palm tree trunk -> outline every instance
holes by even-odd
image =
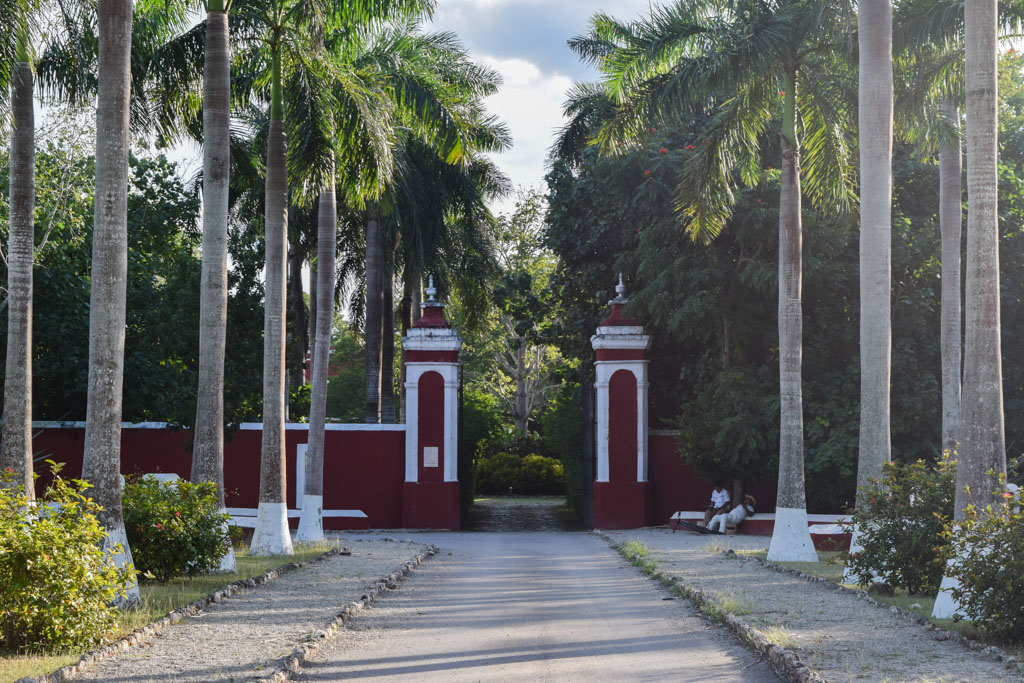
[[[120,543],[120,552],[115,551],[114,560],[119,566],[133,563],[123,521],[120,472],[121,417],[126,313],[128,145],[132,8],[131,0],[97,0],[99,49],[97,111],[97,130],[103,132],[97,142],[95,166],[96,181],[90,302],[89,364],[85,436],[82,477],[92,484],[89,494],[103,508],[98,517],[106,530],[108,549]],[[138,586],[133,580],[127,590],[127,604],[139,602]]]
[[[317,259],[317,275],[319,282],[314,286],[311,279],[311,288],[316,292],[319,299],[316,303],[316,330],[313,344],[312,379],[308,445],[305,458],[305,480],[302,496],[302,510],[297,537],[299,541],[316,541],[324,539],[322,522],[323,474],[327,388],[332,325],[335,259],[337,224],[337,208],[332,174],[331,184],[320,195],[318,214]]]
[[[892,33],[892,8],[890,0],[863,0],[859,6],[859,120],[861,229],[860,234],[860,316],[861,386],[857,495],[858,505],[872,480],[882,477],[883,465],[891,461],[890,401],[891,369],[891,238],[893,90],[891,37]],[[859,529],[854,529],[850,552],[860,550]]]
[[[217,487],[220,509],[224,511],[223,437],[224,419],[224,368],[226,341],[228,291],[227,265],[230,119],[230,51],[228,13],[220,9],[213,9],[212,2],[207,14],[205,45],[203,119],[203,229],[197,408],[191,474],[192,482],[213,482]],[[233,550],[229,549],[221,564],[221,571],[234,572],[236,568]]]
[[[890,404],[891,362],[891,237],[893,89],[891,40],[892,32],[892,8],[890,0],[862,0],[859,6],[859,129],[861,204],[860,262],[861,410],[858,467],[858,492],[863,491],[871,479],[881,477],[883,464],[891,461]]]
[[[303,295],[302,274],[302,266],[304,259],[297,240],[288,251],[290,276],[289,283],[291,289],[294,329],[294,341],[299,347],[299,364],[290,371],[290,389],[297,389],[305,384],[304,367],[309,349],[308,323],[305,313],[305,303]]]
[[[965,520],[968,506],[983,510],[990,504],[1004,503],[996,491],[999,485],[990,473],[1006,475],[1001,361],[997,192],[998,188],[997,4],[996,0],[976,0],[965,5],[967,188],[968,203],[964,367],[961,409],[960,440],[954,504],[954,521]],[[951,618],[963,612],[950,593],[957,583],[947,576],[943,578],[932,612],[933,618]]]
[[[380,400],[382,337],[382,241],[379,218],[375,212],[371,212],[367,222],[365,263],[366,299],[364,318],[366,349],[365,376],[366,384],[365,423],[378,423],[380,419]]]
[[[414,323],[414,311],[419,309],[416,295],[419,284],[420,277],[416,267],[407,263],[403,275],[403,297],[401,311],[401,331],[403,339]],[[407,409],[405,384],[406,378],[406,367],[404,361],[400,368],[400,408],[399,421],[404,423]]]
[[[9,189],[10,207],[8,257],[8,326],[4,391],[3,429],[0,444],[0,468],[10,468],[15,473],[12,485],[21,485],[27,498],[34,499],[32,444],[32,313],[34,245],[34,122],[33,77],[26,41],[22,39],[19,46],[19,60],[13,65],[11,103],[13,119],[11,136]]]
[[[293,554],[287,518],[285,468],[285,356],[287,263],[286,253],[287,231],[287,204],[286,143],[283,120],[279,49],[275,48],[272,67],[272,93],[271,116],[268,138],[265,189],[265,233],[266,252],[263,393],[263,418],[260,491],[256,525],[250,551],[254,555]]]
[[[317,300],[318,294],[318,285],[317,281],[318,273],[316,259],[312,259],[309,265],[310,269],[309,282],[309,314],[307,317],[307,338],[311,353],[313,352],[315,346],[318,304]],[[310,376],[312,376],[312,368],[310,363]]]
[[[942,258],[941,269],[941,342],[942,392],[942,449],[952,454],[957,451],[960,437],[962,336],[961,299],[962,162],[961,145],[959,139],[943,144],[939,152],[940,200],[939,214]],[[955,104],[947,103],[942,108],[942,113],[959,129],[959,110]]]
[[[804,467],[802,394],[802,234],[799,156],[795,128],[795,75],[787,75],[786,81],[779,219],[779,314],[780,412],[780,440],[778,490],[776,516],[768,557],[771,561],[816,561],[817,557],[811,541],[807,524]]]
[[[394,375],[394,357],[395,353],[394,332],[394,259],[393,254],[391,260],[385,259],[383,271],[382,292],[381,381],[381,422],[387,424],[395,424]]]
[[[955,519],[962,520],[969,503],[981,508],[992,502],[996,483],[987,472],[1006,473],[1001,360],[997,194],[998,121],[996,24],[997,6],[996,0],[978,0],[966,6],[965,23],[966,37],[967,190],[968,198],[964,373],[962,405],[961,448],[957,472]]]

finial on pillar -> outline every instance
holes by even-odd
[[[616,298],[608,302],[611,304],[625,304],[628,300],[625,296],[626,288],[623,281],[622,273],[620,271],[619,276],[619,280],[615,290],[617,294]]]
[[[425,291],[429,299],[421,304],[421,308],[434,307],[443,307],[442,303],[436,299],[437,291],[438,291],[434,284],[433,274],[428,276],[428,286]]]

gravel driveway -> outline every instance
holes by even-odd
[[[210,606],[200,614],[164,629],[148,642],[97,664],[73,680],[118,682],[167,681],[198,683],[210,681],[243,681],[267,675],[267,663],[290,653],[299,640],[313,631],[324,628],[345,605],[359,599],[367,587],[412,559],[425,546],[358,538],[346,544],[352,556],[334,556],[288,573],[272,581]]]
[[[773,670],[728,633],[697,615],[687,603],[675,599],[620,558],[599,537],[582,533],[512,533],[410,534],[410,538],[435,544],[441,551],[402,585],[349,623],[346,633],[319,651],[294,680],[331,681],[353,678],[380,681],[436,681],[446,683],[465,681],[748,681],[756,683],[780,680]]]

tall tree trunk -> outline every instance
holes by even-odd
[[[289,371],[289,383],[292,390],[305,385],[304,365],[309,351],[308,323],[305,313],[305,303],[303,295],[302,274],[302,267],[304,259],[297,240],[290,248],[288,253],[290,274],[289,283],[291,290],[293,315],[294,341],[299,347],[300,363]]]
[[[317,293],[316,312],[316,329],[313,346],[311,395],[308,445],[305,458],[305,480],[302,496],[302,509],[297,537],[301,541],[317,541],[323,539],[322,512],[323,490],[323,468],[328,374],[334,303],[333,274],[335,270],[335,254],[337,239],[337,208],[332,173],[329,187],[321,193],[318,212],[317,261],[317,285],[311,280],[311,289]]]
[[[411,286],[412,286],[411,321],[414,326],[419,320],[422,314],[422,273],[417,270]]]
[[[191,474],[192,482],[212,482],[216,485],[220,509],[224,510],[223,438],[224,418],[224,369],[226,338],[228,291],[227,264],[230,122],[230,49],[228,15],[219,1],[217,9],[212,2],[207,13],[204,62],[203,125],[203,229],[197,408]],[[221,564],[221,571],[235,572],[236,566],[233,550],[229,549]]]
[[[97,141],[95,167],[96,178],[90,304],[89,364],[85,436],[82,475],[92,486],[88,494],[103,508],[98,517],[106,530],[108,547],[121,543],[121,551],[114,554],[114,561],[120,566],[133,563],[123,521],[120,479],[120,439],[126,314],[128,145],[132,19],[132,3],[128,0],[97,0],[99,49],[97,111],[97,129],[101,134]],[[130,604],[139,602],[138,584],[132,579],[126,602]]]
[[[34,499],[32,440],[32,313],[34,244],[34,122],[33,77],[26,40],[22,38],[19,47],[19,60],[13,65],[11,103],[13,119],[11,136],[9,189],[10,207],[8,257],[8,325],[4,393],[3,429],[0,444],[0,468],[11,468],[15,474],[12,485],[21,485],[28,499]]]
[[[997,104],[996,0],[977,0],[966,7],[965,24],[967,107],[967,186],[968,198],[964,373],[962,406],[961,449],[957,474],[955,519],[962,520],[968,503],[982,508],[992,501],[995,483],[987,472],[1006,473],[1001,364],[997,190]]]
[[[285,459],[285,355],[287,262],[286,253],[287,231],[287,199],[286,140],[284,131],[279,47],[275,46],[272,67],[272,93],[271,116],[268,138],[265,189],[265,237],[266,249],[264,355],[263,380],[263,428],[262,433],[260,494],[256,525],[250,551],[254,555],[293,554],[287,517]]]
[[[365,374],[366,385],[365,408],[365,423],[378,423],[380,419],[380,392],[381,376],[382,328],[382,242],[379,219],[375,212],[371,212],[367,222],[365,260],[366,299],[364,317],[366,351]]]
[[[861,217],[860,262],[861,410],[858,465],[858,493],[862,492],[871,479],[881,477],[883,464],[891,461],[890,404],[891,362],[891,234],[893,89],[891,40],[892,34],[892,8],[890,0],[861,0],[858,13],[860,74],[859,84],[860,211]]]
[[[525,438],[528,434],[528,392],[527,388],[528,376],[526,364],[526,356],[528,349],[528,341],[526,335],[521,335],[517,340],[518,345],[515,350],[516,374],[515,379],[514,416],[514,426],[519,435]]]
[[[381,344],[382,348],[381,361],[381,422],[387,424],[395,424],[394,375],[394,357],[395,353],[394,332],[394,259],[393,254],[391,259],[385,259],[382,284],[382,331]]]
[[[861,378],[857,500],[859,505],[870,482],[882,476],[883,465],[891,461],[890,403],[891,369],[891,235],[893,84],[892,69],[892,8],[890,0],[862,0],[859,6],[859,118],[861,231],[860,236],[860,328]],[[854,551],[860,549],[859,530],[855,528],[851,542]]]
[[[802,392],[802,236],[799,152],[796,139],[795,120],[796,78],[787,73],[786,81],[781,178],[779,229],[779,312],[780,414],[780,449],[776,519],[768,556],[771,561],[816,561],[817,556],[810,538],[807,522],[804,470]]]
[[[415,322],[414,313],[419,311],[418,290],[420,279],[419,270],[414,266],[407,263],[403,277],[403,296],[401,314],[401,330],[403,339],[406,335]],[[400,408],[399,421],[404,423],[407,409],[405,384],[406,380],[406,366],[403,360],[400,369]]]
[[[317,300],[318,294],[318,285],[317,280],[318,276],[317,263],[316,259],[311,259],[310,263],[309,288],[309,314],[307,318],[307,338],[311,354],[315,352],[315,346],[318,304]],[[309,365],[310,379],[312,376],[312,358]],[[319,220],[319,206],[318,208],[318,222]]]
[[[1001,504],[1003,499],[996,494],[997,482],[989,473],[1006,474],[1001,363],[997,189],[998,120],[997,73],[997,0],[976,0],[965,5],[967,183],[968,204],[964,368],[960,439],[954,506],[954,521],[963,521],[970,504],[982,510],[989,504]],[[956,583],[947,577],[943,579],[932,613],[935,618],[951,618],[961,610],[948,591]]]
[[[961,279],[962,215],[962,157],[960,141],[958,139],[942,145],[939,154],[940,203],[939,214],[942,258],[941,267],[941,342],[942,394],[942,447],[945,452],[953,453],[957,451],[960,438],[962,359]],[[941,111],[959,131],[959,110],[954,103],[945,103]]]

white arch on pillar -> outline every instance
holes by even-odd
[[[444,457],[442,474],[445,482],[458,481],[458,433],[457,429],[458,409],[459,364],[439,362],[406,362],[406,427],[405,482],[417,482],[420,458],[422,449],[419,443],[418,422],[418,399],[419,381],[424,374],[433,371],[439,373],[443,380],[444,425],[443,430]]]
[[[636,482],[648,482],[648,360],[643,360],[595,361],[595,386],[597,395],[596,408],[597,436],[597,482],[609,482],[609,454],[610,402],[609,387],[610,379],[618,370],[624,370],[633,374],[636,381],[637,419],[637,459]]]

